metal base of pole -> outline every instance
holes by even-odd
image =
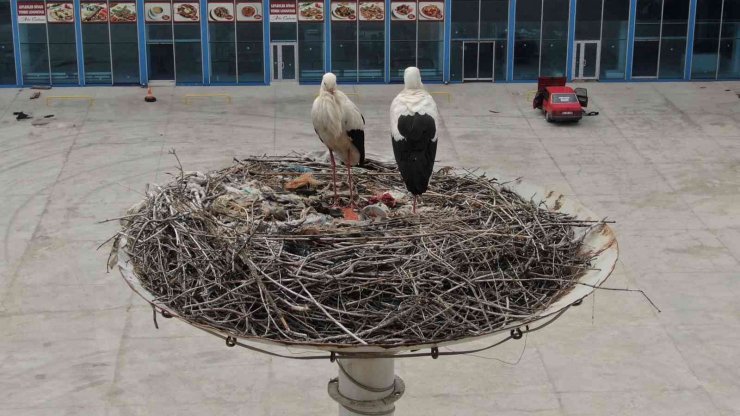
[[[339,404],[339,416],[380,416],[393,415],[395,411],[395,402],[401,398],[405,390],[405,385],[402,379],[394,374],[394,359],[360,359],[338,358],[337,362],[339,369],[339,376],[331,380],[328,385],[328,392],[331,398]]]

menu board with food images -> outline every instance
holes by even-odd
[[[182,2],[173,2],[174,15],[174,22],[179,23],[191,23],[200,21],[200,16],[199,3],[194,3],[190,2],[186,3]]]
[[[444,21],[444,2],[440,1],[419,1],[418,5],[419,17],[420,20],[435,21]]]
[[[234,8],[234,4],[225,2],[210,2],[207,6],[207,14],[209,22],[220,23],[232,23],[235,21]]]
[[[263,22],[263,15],[262,4],[257,2],[252,2],[248,3],[236,3],[236,20],[240,22]]]
[[[151,3],[145,3],[145,21],[151,23],[168,23],[172,21],[172,7],[170,3],[160,2],[153,2]]]
[[[47,3],[47,22],[52,23],[69,24],[74,23],[75,14],[74,11],[74,4],[71,2],[56,2],[52,3]]]
[[[322,22],[324,19],[324,2],[303,2],[299,2],[298,7],[298,17],[299,21],[306,22]]]
[[[390,14],[391,14],[391,20],[396,21],[416,21],[416,2],[402,1],[392,1]]]
[[[345,1],[341,2],[331,2],[331,20],[341,22],[357,22],[357,3],[353,2],[348,2]]]
[[[270,0],[270,23],[292,22],[296,22],[297,12],[297,6],[296,1],[278,1]],[[314,4],[320,4],[319,2]],[[322,17],[323,19],[323,12]]]
[[[359,20],[364,21],[383,21],[385,16],[385,2],[359,2]]]
[[[18,23],[23,24],[41,24],[46,23],[46,7],[44,2],[17,2],[17,13]]]
[[[137,17],[136,4],[132,2],[120,2],[118,3],[110,3],[109,10],[109,17],[110,23],[136,23]]]
[[[82,2],[80,5],[80,18],[82,23],[107,23],[109,14],[108,7],[108,3],[98,2]]]

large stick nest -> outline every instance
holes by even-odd
[[[238,161],[231,167],[206,173],[180,171],[172,182],[149,189],[145,200],[130,209],[115,240],[120,247],[122,239],[142,286],[154,297],[153,302],[172,311],[188,321],[238,336],[301,344],[398,346],[437,343],[495,332],[513,322],[527,322],[569,290],[590,265],[591,257],[582,253],[579,228],[595,225],[545,208],[504,188],[495,179],[445,168],[434,174],[417,216],[410,213],[410,200],[395,166],[371,160],[362,168],[352,169],[358,195],[359,219],[345,219],[346,213],[332,208],[331,166],[304,156],[286,157],[261,157]],[[343,180],[339,186],[343,204],[347,204],[348,188]],[[345,179],[346,171],[339,168],[339,180]]]

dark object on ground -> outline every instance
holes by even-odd
[[[151,87],[148,87],[147,94],[145,97],[145,101],[148,102],[155,102],[157,101],[156,97],[153,96]]]
[[[44,118],[51,118],[55,116],[52,114],[48,114],[50,115],[45,115]]]
[[[491,110],[488,111],[495,114],[501,113],[499,111]]]
[[[597,111],[590,111],[588,112],[584,112],[584,116],[594,116],[599,115],[599,112]]]
[[[41,96],[41,92],[37,92],[39,91],[35,92],[30,96],[30,100],[37,99]]]
[[[29,115],[21,111],[22,112],[15,112],[12,114],[16,116],[16,120],[20,121],[21,120],[32,118],[33,117]]]
[[[31,87],[31,89],[36,90],[49,90],[53,87],[46,85],[35,85]]]

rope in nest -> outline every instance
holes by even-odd
[[[581,221],[526,200],[486,176],[444,168],[434,175],[418,215],[410,215],[410,204],[395,166],[369,159],[363,168],[354,168],[360,218],[348,220],[343,212],[331,206],[330,165],[301,155],[242,159],[230,167],[206,173],[181,171],[171,183],[148,190],[146,198],[121,218],[122,230],[115,236],[114,253],[123,242],[142,285],[154,298],[153,302],[174,311],[183,319],[237,336],[299,344],[400,346],[451,341],[494,332],[515,321],[529,321],[569,290],[590,266],[591,256],[581,253],[582,236],[599,222]],[[346,184],[341,184],[341,196],[349,195]]]

